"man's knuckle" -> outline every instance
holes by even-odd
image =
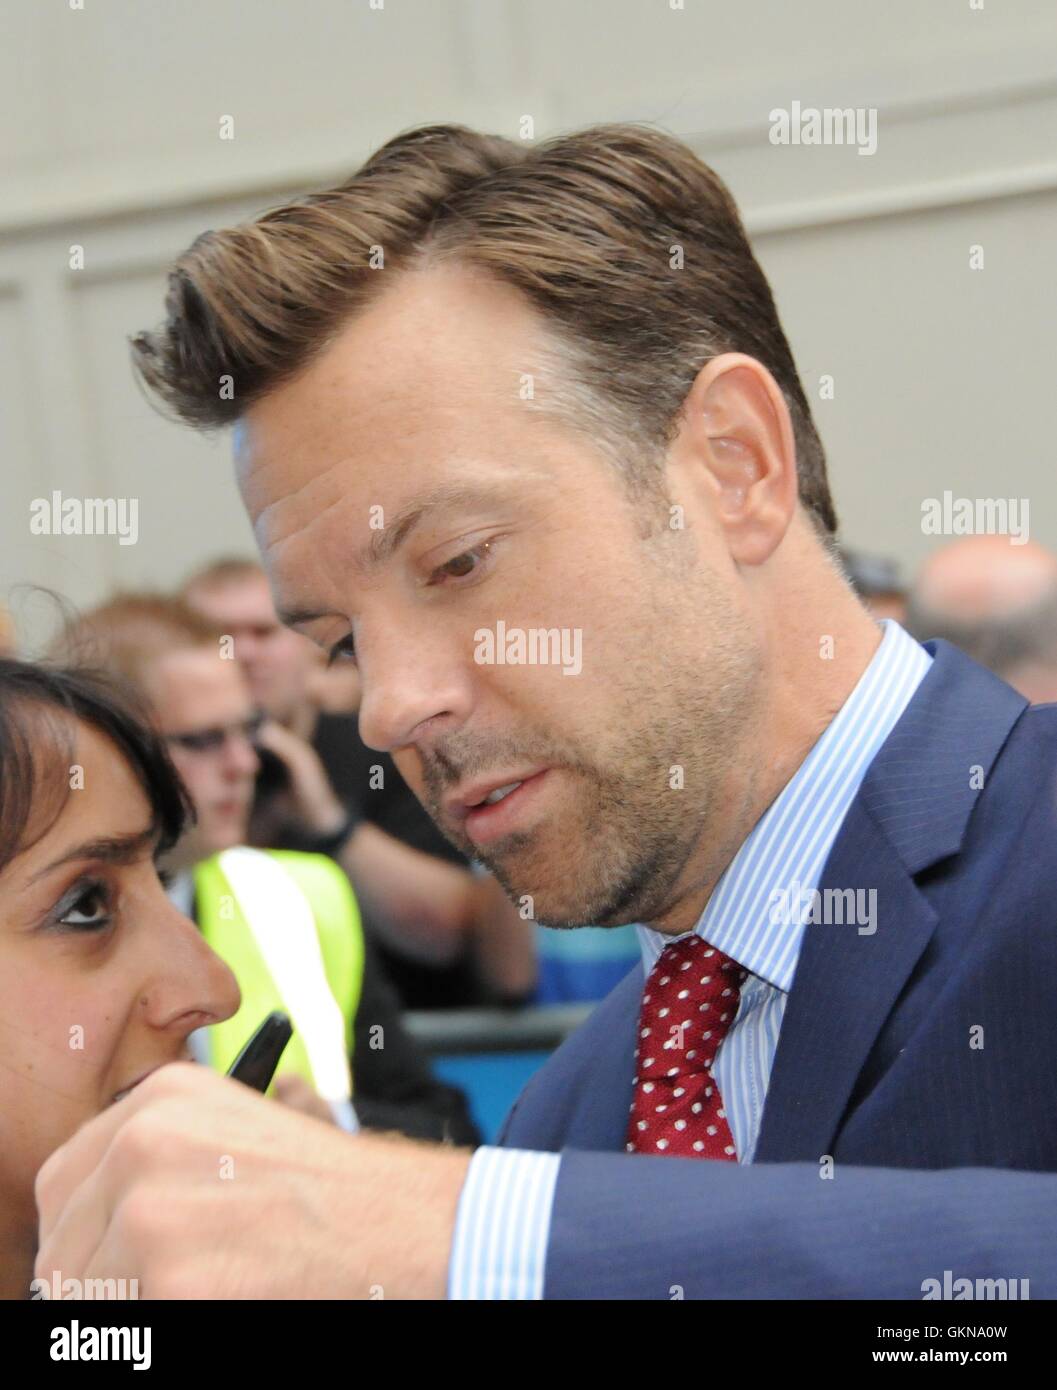
[[[111,1153],[115,1162],[123,1168],[140,1168],[164,1150],[165,1124],[153,1110],[142,1110],[131,1116],[117,1133],[111,1144]]]
[[[114,1215],[114,1223],[129,1248],[139,1250],[152,1244],[157,1236],[159,1226],[164,1222],[165,1204],[157,1194],[144,1187],[136,1187],[125,1195]]]
[[[58,1151],[49,1156],[38,1171],[34,1181],[34,1190],[37,1208],[42,1212],[50,1207],[53,1193],[58,1179],[59,1164]]]

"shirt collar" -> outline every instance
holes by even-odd
[[[906,708],[930,666],[933,657],[894,621],[885,619],[881,643],[850,695],[807,755],[803,763],[757,823],[720,878],[694,930],[750,972],[786,993],[791,988],[807,913],[785,910],[795,894],[811,893],[817,886],[828,854],[871,762]],[[639,923],[638,932],[647,976],[662,949],[676,939]]]

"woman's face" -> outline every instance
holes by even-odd
[[[150,802],[124,757],[101,732],[78,722],[70,791],[61,814],[44,836],[9,862],[0,874],[0,1199],[33,1218],[32,1182],[43,1160],[87,1120],[111,1104],[158,1066],[186,1057],[186,1039],[194,1029],[230,1017],[239,1005],[239,991],[232,973],[206,945],[195,926],[171,905],[156,874]]]

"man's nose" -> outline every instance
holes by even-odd
[[[360,686],[359,731],[365,744],[380,751],[389,751],[415,741],[431,730],[440,733],[463,726],[471,710],[474,690],[472,645],[465,649],[436,633],[402,633],[397,637],[390,631],[372,638],[358,636]]]

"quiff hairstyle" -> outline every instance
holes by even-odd
[[[396,273],[450,261],[485,271],[521,291],[542,317],[550,352],[543,399],[529,408],[551,412],[609,452],[629,483],[656,489],[666,448],[675,436],[685,398],[698,372],[711,358],[728,351],[746,352],[770,370],[789,408],[796,443],[799,497],[824,539],[837,530],[823,449],[764,273],[753,254],[733,199],[721,179],[684,144],[659,130],[634,124],[604,124],[533,145],[450,125],[422,126],[393,138],[341,185],[297,199],[236,227],[201,234],[170,270],[165,324],[132,340],[133,365],[147,388],[178,417],[199,428],[222,427],[307,365]]]

